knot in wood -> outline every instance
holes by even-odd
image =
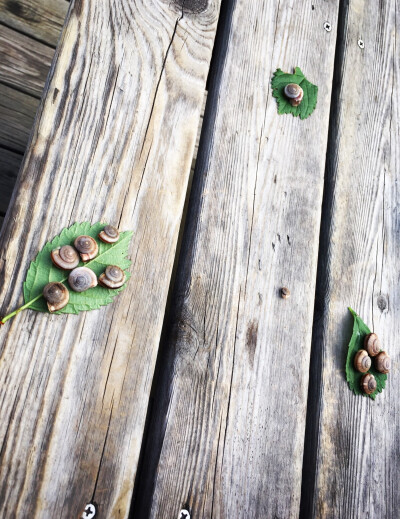
[[[174,0],[173,3],[175,6],[181,9],[183,13],[199,14],[203,12],[207,9],[208,5],[208,0]]]

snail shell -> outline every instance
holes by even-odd
[[[73,247],[69,245],[66,245],[51,251],[51,257],[52,261],[56,266],[65,270],[71,270],[78,266],[80,260],[79,255]]]
[[[69,275],[68,280],[70,287],[76,292],[82,292],[87,290],[90,288],[97,286],[97,278],[95,274],[92,270],[87,267],[78,267],[72,271]]]
[[[391,363],[390,357],[388,356],[386,352],[382,351],[375,357],[374,362],[376,370],[380,372],[381,373],[387,373],[390,371]]]
[[[361,386],[364,392],[369,395],[373,393],[376,389],[377,385],[375,377],[372,374],[368,373],[361,378]]]
[[[69,292],[66,286],[59,282],[50,282],[44,287],[43,292],[43,296],[47,303],[48,308],[50,312],[54,312],[63,308],[68,304],[69,298]]]
[[[364,347],[368,352],[371,357],[375,357],[381,350],[381,345],[379,340],[376,334],[374,333],[370,333],[365,337],[364,342]]]
[[[120,234],[117,228],[114,227],[110,225],[107,225],[99,234],[98,236],[100,240],[106,243],[114,243],[118,241],[119,239]]]
[[[360,349],[356,354],[354,360],[354,365],[357,370],[362,373],[365,373],[370,369],[371,365],[371,359],[368,354],[366,350],[362,349]]]
[[[100,285],[105,286],[103,287],[113,289],[120,288],[124,284],[126,280],[126,276],[124,271],[118,266],[111,265],[106,268],[105,272],[100,275],[98,280]]]
[[[292,105],[293,106],[298,106],[301,102],[303,98],[303,90],[298,84],[292,83],[285,86],[284,91],[285,96],[287,97]]]
[[[82,261],[86,262],[92,259],[97,256],[98,252],[98,247],[97,243],[93,237],[89,236],[83,235],[77,237],[74,242],[75,248],[79,251]]]

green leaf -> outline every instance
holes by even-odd
[[[273,95],[277,100],[279,114],[291,114],[294,116],[299,116],[301,120],[309,117],[316,107],[317,99],[318,87],[307,80],[299,67],[295,67],[295,74],[284,73],[281,69],[277,69],[272,79],[271,84],[273,91]],[[289,83],[294,83],[300,85],[304,94],[301,103],[296,107],[292,106],[284,93],[284,89]]]
[[[364,374],[357,371],[354,366],[354,357],[359,349],[364,349],[364,338],[371,332],[368,327],[356,313],[349,306],[349,310],[354,318],[353,333],[348,347],[348,351],[346,361],[346,376],[350,389],[357,395],[369,396],[374,400],[378,393],[384,389],[387,378],[387,375],[379,372],[375,369],[373,363],[368,373],[374,374],[377,384],[377,389],[370,395],[366,395],[361,388],[361,379]]]
[[[131,263],[127,258],[129,244],[133,233],[129,231],[120,233],[118,242],[111,244],[102,243],[98,238],[98,234],[106,224],[96,223],[92,225],[88,222],[74,224],[68,228],[63,229],[61,233],[44,246],[30,266],[23,287],[25,304],[35,311],[48,312],[47,304],[41,295],[46,284],[53,281],[64,282],[69,289],[67,280],[69,273],[54,266],[51,260],[50,253],[53,249],[66,245],[72,245],[76,237],[80,235],[89,235],[96,239],[99,247],[98,256],[85,264],[81,262],[79,266],[85,265],[94,271],[98,277],[104,271],[107,265],[117,265],[125,271],[128,280],[130,275],[127,270]],[[121,288],[113,290],[98,286],[81,293],[70,291],[70,297],[68,305],[56,313],[70,313],[77,314],[81,311],[97,309],[112,302],[114,297],[125,288],[126,282]]]

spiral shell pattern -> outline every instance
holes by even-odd
[[[98,235],[99,239],[105,243],[114,243],[118,241],[120,236],[118,229],[110,225],[107,225]]]
[[[292,105],[293,106],[298,106],[301,102],[303,98],[304,93],[302,88],[297,84],[293,83],[292,83],[285,86],[284,91],[285,96],[287,97]]]
[[[93,237],[85,235],[81,235],[76,238],[73,244],[80,254],[82,261],[86,262],[92,259],[97,256],[98,252],[98,246],[96,241]]]
[[[119,288],[125,283],[126,279],[126,275],[124,271],[119,267],[114,265],[111,265],[106,267],[106,271],[99,276],[99,284],[107,288],[114,289]]]
[[[97,278],[95,274],[92,270],[87,267],[78,267],[70,273],[68,278],[68,282],[72,290],[76,292],[83,292],[93,287],[97,286]]]
[[[370,333],[365,337],[364,342],[364,347],[368,352],[371,357],[375,357],[381,350],[381,344],[378,337],[375,333]]]
[[[50,282],[44,287],[43,292],[43,296],[47,303],[48,308],[50,312],[54,312],[63,308],[68,304],[69,298],[69,292],[66,286],[59,282]]]
[[[356,354],[354,360],[354,365],[357,370],[362,373],[365,373],[370,369],[371,365],[371,359],[368,355],[367,351],[363,349],[360,349]]]
[[[361,386],[364,392],[369,395],[373,393],[376,390],[377,386],[376,380],[374,376],[372,374],[368,373],[361,378]]]
[[[51,251],[51,258],[53,263],[58,267],[65,270],[71,270],[78,266],[80,260],[79,255],[76,250],[72,246],[68,245],[63,246],[58,248]]]
[[[375,357],[374,361],[375,367],[377,371],[384,374],[389,373],[391,366],[391,362],[390,358],[387,354],[386,352],[382,351]]]

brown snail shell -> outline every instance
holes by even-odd
[[[103,287],[113,289],[120,288],[124,284],[126,280],[126,276],[124,271],[118,266],[111,265],[106,268],[105,272],[100,275],[98,280],[100,285],[105,286]]]
[[[51,251],[51,258],[53,263],[58,267],[65,270],[71,270],[78,266],[80,260],[79,255],[73,247],[69,245],[64,246],[60,247]]]
[[[90,288],[97,286],[97,278],[95,274],[92,270],[87,267],[78,267],[70,273],[68,278],[68,282],[72,290],[76,292],[82,292],[87,290]]]
[[[118,229],[110,225],[107,225],[98,235],[99,239],[105,243],[114,243],[118,241],[120,236]]]
[[[364,347],[368,352],[371,357],[375,357],[381,350],[381,345],[377,335],[374,333],[370,333],[365,337],[364,342]]]
[[[98,246],[96,240],[90,236],[83,235],[77,237],[74,242],[74,245],[80,254],[82,261],[86,262],[92,259],[97,256],[98,252]]]
[[[377,386],[376,380],[374,376],[370,373],[366,373],[361,379],[361,386],[364,392],[369,395],[373,393],[376,390]]]
[[[354,360],[354,365],[357,370],[362,373],[365,373],[370,369],[371,365],[371,359],[368,354],[366,350],[362,349],[360,349],[356,354]]]
[[[292,83],[285,86],[284,91],[285,96],[289,99],[289,101],[292,105],[293,106],[298,106],[301,102],[303,98],[303,94],[304,94],[303,90],[298,84]]]
[[[48,308],[50,312],[54,312],[63,308],[68,304],[69,298],[69,292],[66,286],[59,282],[50,282],[44,287],[43,292],[43,296],[47,303]]]
[[[382,351],[375,357],[374,361],[375,367],[378,372],[386,374],[390,371],[391,363],[390,357],[388,356],[386,352]]]

